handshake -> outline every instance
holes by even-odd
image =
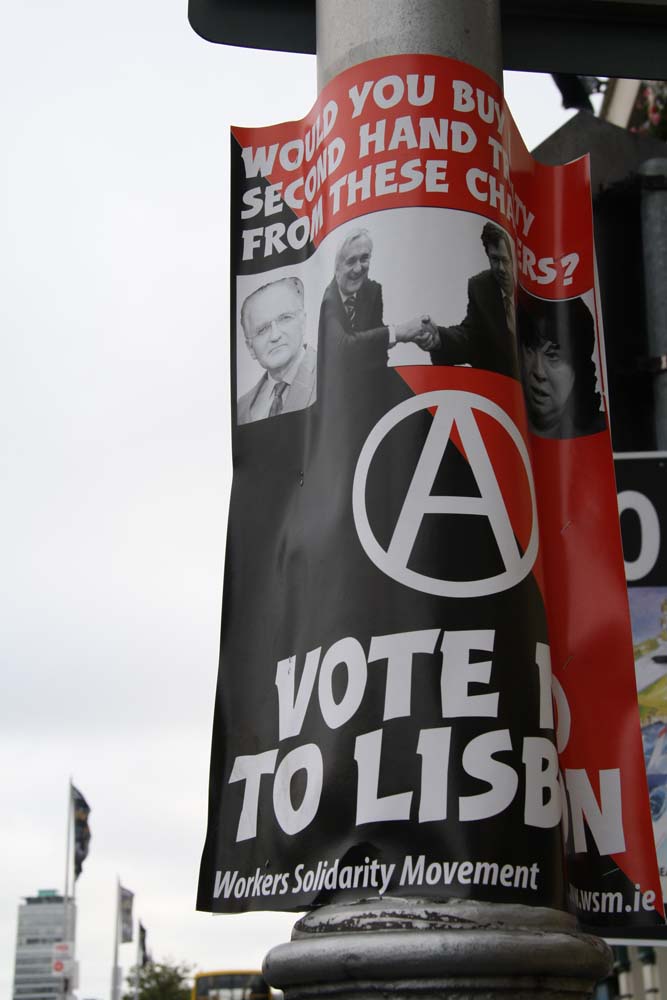
[[[429,351],[439,348],[441,344],[440,335],[437,327],[433,322],[428,314],[417,317],[395,326],[396,342],[413,342],[425,351]]]

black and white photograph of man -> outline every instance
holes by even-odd
[[[523,387],[530,430],[541,437],[556,439],[570,438],[592,434],[604,429],[606,425],[598,385],[594,317],[582,297],[565,300],[543,300],[522,291],[519,296],[518,319],[517,323]]]
[[[493,222],[486,222],[481,231],[481,240],[488,262],[488,267],[468,279],[468,298],[466,315],[459,324],[445,327],[439,326],[429,345],[432,363],[440,365],[465,364],[517,378],[519,374],[517,362],[516,329],[515,275],[511,240],[507,233]]]
[[[350,406],[357,407],[353,398],[379,394],[378,411],[389,404],[389,380],[382,376],[383,369],[407,366],[469,366],[520,379],[517,308],[517,270],[513,241],[503,228],[476,214],[443,209],[417,208],[376,213],[341,225],[326,236],[314,254],[295,267],[278,268],[269,274],[237,276],[237,314],[236,321],[237,423],[259,422],[277,414],[309,408],[317,400],[319,409],[325,388],[343,381]]]
[[[240,396],[237,407],[237,424],[244,424],[303,409],[311,405],[316,397],[317,351],[307,343],[306,330],[307,316],[304,306],[304,284],[298,276],[288,276],[262,285],[249,294],[243,301],[240,319],[248,355],[264,370],[258,381]]]
[[[339,349],[353,351],[353,364],[357,370],[370,366],[386,366],[388,350],[398,343],[415,342],[425,346],[430,340],[430,334],[426,326],[423,313],[397,324],[385,323],[383,315],[383,285],[369,277],[373,251],[373,240],[367,228],[352,229],[340,243],[336,251],[334,277],[324,292],[320,314],[319,335],[328,341],[335,340]]]
[[[349,356],[348,369],[375,367],[383,363],[392,368],[413,365],[466,365],[520,378],[516,334],[516,257],[512,238],[502,227],[476,214],[444,209],[412,208],[399,211],[377,212],[345,224],[325,237],[312,261],[307,261],[309,300],[321,301],[319,329],[320,346],[334,342]]]

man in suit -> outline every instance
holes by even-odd
[[[334,278],[325,291],[320,312],[319,333],[319,345],[326,348],[328,356],[336,352],[343,362],[357,373],[371,368],[386,367],[388,350],[397,342],[416,340],[428,336],[421,316],[400,324],[385,324],[383,316],[382,285],[369,278],[373,242],[367,230],[359,229],[351,232],[339,246],[336,254]]]
[[[426,331],[421,316],[398,325],[386,324],[383,315],[382,285],[369,277],[373,245],[370,235],[366,229],[352,229],[339,246],[335,258],[334,275],[323,296],[319,319],[318,409],[320,417],[321,444],[318,451],[326,465],[321,475],[331,477],[325,503],[331,504],[337,497],[342,512],[336,529],[346,533],[347,543],[357,551],[358,543],[350,501],[355,468],[362,447],[372,429],[385,414],[414,394],[396,369],[388,365],[388,353],[396,342],[432,335],[432,327]],[[413,439],[421,441],[415,426],[411,421],[407,430],[401,427],[390,457],[390,467],[396,462],[403,468],[415,467]],[[385,494],[387,481],[395,481],[399,471],[390,469],[368,489],[379,488]],[[384,500],[379,507],[378,531],[384,531],[379,522],[397,515]],[[366,569],[370,565],[365,557],[361,562]],[[404,442],[405,433],[412,439]]]
[[[486,369],[519,379],[516,339],[515,283],[512,252],[509,238],[503,229],[488,221],[483,227],[481,238],[489,263],[489,268],[470,278],[468,285],[468,302],[466,315],[460,324],[448,327],[439,327],[430,340],[421,345],[430,350],[432,363],[438,365],[469,364],[473,367]]]
[[[255,386],[239,398],[237,408],[237,424],[243,424],[302,409],[312,404],[316,397],[317,352],[304,342],[306,321],[303,282],[297,277],[287,277],[264,285],[254,291],[244,300],[241,311],[241,322],[249,354],[266,370]]]

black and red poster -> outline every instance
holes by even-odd
[[[588,925],[663,921],[644,770],[599,334],[587,160],[547,169],[529,156],[494,82],[470,66],[430,55],[381,58],[345,71],[328,86],[305,121],[232,132],[232,352],[234,464],[211,767],[209,819],[197,905],[207,910],[294,909],[376,895],[459,897],[575,908]]]
[[[667,895],[667,546],[667,454],[663,452],[617,454],[615,464],[619,507],[632,628],[637,695],[654,839],[662,890],[663,902]],[[625,927],[608,935],[619,939],[653,941],[664,944],[667,939],[667,925],[659,924],[648,928],[640,926]]]

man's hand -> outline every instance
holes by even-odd
[[[430,351],[440,348],[441,343],[439,330],[427,314],[422,319],[422,330],[419,335],[415,338],[415,342],[425,351]]]
[[[423,314],[396,326],[396,342],[415,342],[424,350],[428,351],[440,347],[440,339],[438,331],[428,314]]]

